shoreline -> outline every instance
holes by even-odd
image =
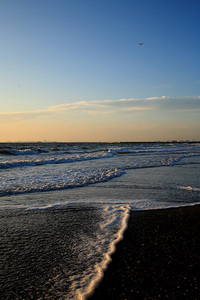
[[[196,205],[174,208],[130,211],[130,216],[123,238],[116,246],[116,251],[112,254],[110,263],[104,273],[103,279],[87,299],[102,299],[106,296],[113,300],[136,299],[200,299],[200,278],[199,274],[200,252],[200,239],[199,235],[200,221],[200,204]],[[99,211],[95,207],[80,205],[63,208],[53,208],[45,210],[8,210],[1,213],[2,243],[2,269],[1,292],[3,297],[13,299],[28,298],[59,299],[74,299],[69,291],[70,283],[67,278],[72,273],[66,274],[67,270],[76,274],[80,267],[76,268],[76,264],[80,266],[79,258],[76,254],[77,243],[81,242],[83,233],[96,240],[97,225],[100,220]]]
[[[91,296],[86,299],[93,300],[103,299],[106,295],[110,299],[164,299],[199,299],[200,295],[200,278],[199,274],[200,252],[200,239],[199,235],[200,221],[200,205],[190,206],[157,210],[137,211],[131,211],[127,229],[125,231],[123,240],[117,244],[116,251],[111,258],[112,260],[104,274],[104,277]]]

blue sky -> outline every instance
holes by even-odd
[[[200,97],[200,37],[200,0],[194,0],[100,0],[62,0],[58,1],[46,0],[0,0],[0,28],[1,40],[0,53],[1,57],[0,70],[0,121],[2,125],[0,131],[2,141],[11,140],[55,140],[66,141],[113,140],[200,139]],[[138,42],[143,42],[143,46],[138,46]],[[127,114],[127,104],[129,109]]]

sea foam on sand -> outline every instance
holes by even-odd
[[[95,243],[96,243],[95,248],[97,252],[101,253],[101,260],[94,265],[93,268],[88,270],[90,272],[85,272],[85,274],[81,274],[81,279],[80,276],[75,276],[72,281],[71,289],[75,292],[75,299],[87,299],[88,296],[90,296],[96,286],[99,284],[108,265],[111,260],[111,255],[115,252],[116,248],[116,244],[123,238],[123,234],[127,226],[129,216],[130,208],[129,206],[109,205],[111,206],[105,206],[103,216],[104,214],[105,222],[100,223],[100,229],[98,233],[98,237]]]
[[[124,238],[117,246],[117,251],[113,254],[111,263],[105,272],[103,279],[90,298],[90,300],[100,300],[106,297],[111,300],[152,299],[199,299],[200,293],[200,278],[199,274],[200,242],[199,232],[200,220],[200,205],[186,207],[143,211],[131,211],[129,220],[128,227],[124,234]]]

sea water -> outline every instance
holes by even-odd
[[[130,210],[160,209],[179,206],[192,205],[200,203],[200,143],[194,143],[43,143],[10,143],[0,145],[0,207],[4,222],[4,230],[8,224],[8,216],[15,211],[14,215],[20,214],[20,218],[24,220],[24,227],[27,233],[38,224],[52,212],[57,216],[55,224],[49,221],[49,225],[42,234],[47,237],[50,233],[59,244],[61,238],[54,236],[53,231],[59,232],[59,223],[71,233],[67,235],[74,238],[69,242],[65,234],[62,238],[65,242],[65,252],[64,261],[71,261],[73,268],[63,262],[62,257],[62,273],[55,265],[53,274],[49,274],[48,280],[51,284],[44,288],[44,293],[40,299],[85,299],[90,294],[101,279],[115,249],[117,242],[123,238],[123,233],[126,228]],[[15,234],[22,224],[17,225],[15,217]],[[65,225],[66,219],[71,220]],[[63,211],[67,214],[64,218]],[[29,225],[26,225],[26,217]]]

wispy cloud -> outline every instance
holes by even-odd
[[[186,110],[190,111],[193,110],[200,109],[200,96],[192,97],[171,97],[163,96],[161,97],[150,97],[142,99],[132,98],[127,99],[111,100],[107,100],[83,101],[71,103],[64,104],[50,107],[48,111],[60,112],[75,111],[92,112],[90,111],[101,113],[105,112],[109,113],[124,111],[145,111],[160,110],[165,109],[174,111],[181,110],[179,111]]]
[[[144,113],[155,111],[190,112],[196,112],[200,111],[200,96],[186,97],[175,97],[164,96],[160,97],[150,97],[141,99],[137,98],[122,99],[114,100],[103,100],[85,101],[81,101],[51,106],[46,109],[42,110],[13,112],[0,112],[0,120],[7,120],[11,119],[16,121],[21,120],[41,118],[46,118],[61,114],[76,113],[76,112],[80,113],[97,115],[120,114],[132,113],[134,114],[139,112]]]
[[[47,110],[38,110],[34,111],[26,111],[20,112],[22,111],[16,112],[0,112],[0,120],[11,121],[20,121],[24,120],[37,119],[41,118],[48,117],[51,115],[49,111]]]

